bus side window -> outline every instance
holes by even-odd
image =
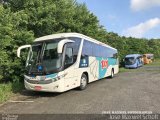
[[[65,57],[65,66],[68,67],[73,64],[73,48],[69,47],[66,48]]]

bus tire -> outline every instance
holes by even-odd
[[[80,84],[79,90],[80,88],[80,90],[84,90],[87,86],[88,81],[87,76],[83,73],[81,77]]]
[[[110,78],[113,78],[114,76],[114,69],[112,69],[111,72]]]

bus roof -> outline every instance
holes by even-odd
[[[135,57],[143,56],[139,54],[129,54],[125,56],[125,58],[132,57],[137,58]]]
[[[45,41],[46,40],[60,38],[76,37],[77,37],[88,40],[89,41],[96,43],[101,45],[115,50],[118,50],[108,45],[96,40],[92,38],[79,33],[57,33],[59,34],[54,34],[41,37],[35,39],[34,42]]]
[[[149,54],[144,54],[142,55],[150,56],[154,56],[154,54],[147,53]]]

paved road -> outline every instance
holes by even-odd
[[[100,114],[107,111],[151,111],[155,113],[160,113],[160,67],[156,66],[148,67],[149,66],[138,69],[140,70],[129,70],[129,72],[123,72],[118,74],[115,78],[111,79],[105,79],[89,84],[86,90],[83,91],[73,90],[60,94],[50,93],[40,93],[24,91],[22,93],[18,98],[18,100],[22,100],[27,102],[15,103],[9,102],[4,105],[0,107],[0,113],[24,114],[47,114],[70,113],[74,114],[75,113],[95,114]]]

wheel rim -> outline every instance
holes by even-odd
[[[86,86],[87,82],[86,78],[82,77],[81,82],[81,86],[84,87]]]

